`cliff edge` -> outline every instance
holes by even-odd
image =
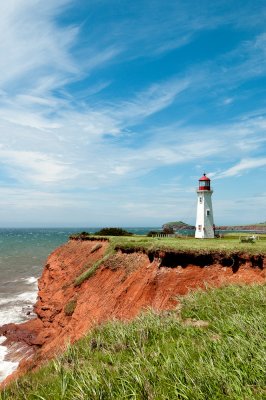
[[[0,327],[0,333],[7,337],[7,344],[19,342],[25,347],[33,349],[20,364],[19,371],[21,372],[38,365],[64,349],[68,343],[72,343],[80,338],[94,326],[111,319],[121,319],[126,320],[134,318],[141,310],[150,307],[156,310],[168,310],[176,307],[179,295],[184,295],[190,290],[197,288],[204,288],[208,285],[213,286],[218,286],[231,283],[264,283],[265,279],[266,256],[251,256],[243,254],[233,254],[229,256],[221,253],[201,254],[156,251],[147,253],[122,250],[118,250],[105,257],[110,242],[99,240],[90,240],[86,241],[70,240],[69,242],[55,250],[49,257],[39,280],[39,287],[38,298],[35,308],[36,318],[20,325],[10,324]],[[78,279],[83,274],[84,279]],[[90,274],[83,273],[90,270]]]

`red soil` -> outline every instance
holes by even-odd
[[[78,287],[74,287],[73,282],[82,272],[91,266],[102,257],[109,243],[101,241],[102,247],[94,252],[90,252],[98,241],[77,241],[73,240],[55,250],[50,256],[39,281],[39,294],[35,309],[38,318],[19,325],[9,324],[0,328],[0,334],[4,334],[7,338],[7,343],[21,342],[35,348],[35,356],[30,360],[21,362],[19,373],[35,366],[59,352],[65,347],[67,343],[76,341],[95,325],[114,318],[126,320],[133,318],[142,310],[149,307],[159,310],[173,309],[178,301],[176,296],[185,294],[190,290],[208,285],[213,286],[219,286],[232,283],[261,283],[265,282],[266,257],[262,260],[262,264],[258,268],[246,257],[236,272],[218,262],[211,265],[201,267],[189,264],[185,267],[181,267],[178,262],[174,267],[162,267],[161,262],[164,253],[160,254],[151,261],[145,253],[135,253],[127,254],[119,251],[100,266],[94,275]],[[71,316],[66,315],[65,306],[72,300],[76,300],[76,306]]]

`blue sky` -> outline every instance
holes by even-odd
[[[133,2],[122,0],[11,0],[0,5],[1,54],[0,62],[0,219],[3,226],[159,226],[168,220],[183,220],[194,225],[196,212],[196,188],[198,179],[205,171],[211,178],[214,191],[213,198],[215,224],[239,224],[266,221],[266,7],[264,1],[177,1],[137,0]]]

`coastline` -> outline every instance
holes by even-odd
[[[0,326],[13,323],[18,324],[24,323],[37,316],[33,310],[36,301],[38,290],[37,281],[42,272],[45,261],[51,252],[67,240],[69,235],[75,229],[51,228],[0,228]],[[0,346],[0,382],[7,375],[7,371],[15,370],[20,355],[12,348],[12,344],[7,341],[6,337],[0,336],[1,343]],[[12,358],[12,353],[15,353]]]
[[[30,368],[36,368],[44,362],[65,349],[66,345],[79,339],[95,326],[111,319],[129,320],[135,318],[142,309],[152,308],[156,311],[175,309],[177,302],[177,296],[184,295],[190,291],[209,286],[218,287],[226,284],[265,283],[266,256],[256,256],[245,253],[231,253],[231,256],[219,251],[206,253],[204,257],[201,253],[169,250],[145,251],[137,247],[132,250],[118,249],[106,258],[108,243],[95,239],[90,241],[71,240],[53,251],[48,258],[39,282],[38,300],[35,306],[36,318],[21,324],[9,324],[0,328],[0,332],[7,337],[6,345],[12,349],[12,343],[19,343],[18,350],[32,350],[20,362],[18,369],[4,381],[3,385],[7,384],[15,377],[19,376]],[[95,264],[99,265],[95,272],[79,284],[75,286],[75,280],[83,274],[86,269],[92,268]],[[70,304],[74,304],[72,311],[67,311]]]
[[[5,323],[0,325],[0,384],[10,375],[16,371],[21,360],[28,357],[31,352],[30,347],[28,347],[24,344],[11,340],[2,333],[5,329],[5,326],[16,325],[21,325],[35,318],[34,308],[37,298],[38,291],[37,278],[30,276],[32,277],[26,278],[32,289],[20,294],[15,295],[12,301],[15,305],[12,311],[7,310],[5,314],[2,311],[1,322]],[[6,303],[10,305],[12,302],[7,300]]]
[[[19,364],[19,360],[15,361],[8,361],[8,356],[10,351],[8,347],[2,344],[8,340],[5,336],[0,336],[0,384],[10,375],[15,372]]]

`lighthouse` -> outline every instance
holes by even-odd
[[[197,210],[196,225],[195,238],[214,238],[214,225],[212,205],[212,201],[211,197],[213,192],[210,185],[211,182],[204,172],[204,174],[199,180],[199,186],[197,190]]]

